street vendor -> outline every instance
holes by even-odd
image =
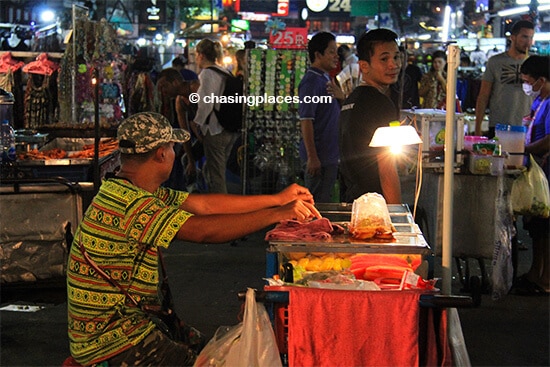
[[[174,240],[209,243],[221,243],[240,238],[286,219],[308,220],[322,217],[315,208],[312,195],[306,188],[293,184],[277,194],[247,196],[224,194],[191,194],[160,186],[170,175],[175,155],[174,143],[183,143],[189,139],[189,133],[182,129],[173,129],[166,118],[156,113],[145,112],[130,116],[119,125],[118,133],[121,166],[116,175],[106,177],[76,230],[70,252],[67,271],[68,313],[68,331],[71,355],[81,365],[90,365],[105,362],[109,365],[122,365],[185,366],[192,365],[196,356],[195,352],[183,344],[173,341],[156,326],[147,313],[130,301],[137,300],[140,304],[159,305],[158,292],[159,281],[158,262],[159,249],[169,247]],[[97,274],[99,269],[107,275]]]

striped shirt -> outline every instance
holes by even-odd
[[[158,291],[159,276],[158,267],[158,246],[167,248],[183,224],[192,215],[178,208],[186,200],[188,193],[177,191],[162,187],[152,194],[135,186],[126,180],[118,178],[106,179],[85,214],[76,232],[69,256],[67,270],[68,314],[68,330],[71,354],[80,364],[89,365],[108,359],[137,344],[156,327],[147,315],[125,297],[121,290],[111,285],[95,272],[84,259],[79,247],[80,242],[96,264],[138,301],[144,304],[159,304]]]

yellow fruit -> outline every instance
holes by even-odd
[[[342,263],[343,259],[339,258],[335,258],[334,261],[332,269],[336,271],[341,271],[342,269]]]
[[[298,266],[303,267],[301,268],[307,269],[307,266],[310,260],[308,257],[304,257],[298,260]]]
[[[334,257],[328,256],[326,256],[322,261],[320,268],[321,271],[325,271],[332,270],[334,263]]]
[[[323,261],[319,258],[317,257],[313,257],[315,258],[311,258],[305,268],[309,271],[320,271]]]
[[[352,262],[350,258],[344,258],[346,259],[342,259],[342,261],[341,265],[342,269],[348,269],[352,266],[351,265]]]

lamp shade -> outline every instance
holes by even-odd
[[[386,126],[377,128],[369,145],[371,147],[385,147],[409,145],[422,143],[421,139],[413,126],[407,125],[402,126]]]

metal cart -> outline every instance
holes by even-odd
[[[428,262],[429,268],[428,277],[431,277],[433,267],[432,250],[425,240],[419,227],[414,221],[408,205],[404,204],[387,205],[391,221],[396,230],[393,234],[395,241],[388,243],[351,241],[348,235],[334,236],[332,240],[324,242],[270,241],[267,253],[267,263],[266,276],[271,277],[276,274],[284,276],[284,267],[285,256],[289,253],[319,253],[374,253],[397,254],[422,254]],[[344,203],[320,203],[315,205],[324,216],[333,222],[350,222],[352,204]]]
[[[512,223],[512,214],[509,203],[509,194],[513,180],[512,176],[498,176],[463,174],[455,174],[454,181],[453,200],[455,204],[453,211],[453,250],[452,255],[456,262],[460,278],[467,291],[480,286],[484,289],[489,288],[489,276],[484,261],[493,259],[495,245],[499,240],[496,229],[504,222]],[[443,175],[435,172],[424,171],[422,190],[419,199],[416,219],[420,226],[428,242],[434,250],[436,255],[440,255],[442,251],[442,216],[443,200],[442,196],[443,184]],[[469,262],[471,258],[478,262],[481,274],[481,286],[477,276],[471,276]]]
[[[58,278],[64,278],[66,269],[68,249],[72,238],[71,229],[76,227],[82,217],[83,211],[83,195],[87,192],[92,193],[92,184],[78,184],[58,178],[49,180],[45,179],[7,182],[3,180],[0,189],[0,198],[2,210],[2,229],[0,233],[0,260],[2,267],[0,282],[3,286],[9,284],[27,284],[39,281],[53,281]]]

